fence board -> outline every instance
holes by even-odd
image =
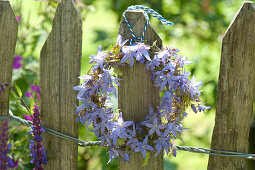
[[[80,71],[82,40],[82,26],[80,14],[72,0],[62,0],[62,2],[58,5],[55,17],[53,21],[53,28],[48,38],[41,51],[40,66],[40,75],[41,97],[42,102],[41,105],[42,120],[45,126],[69,135],[71,136],[78,137],[78,125],[75,121],[75,106],[74,106],[76,95],[72,88],[79,83],[78,76],[80,75]],[[46,169],[55,170],[63,170],[78,169],[78,149],[77,144],[51,135],[45,134],[44,139],[44,144],[46,148],[48,159],[49,160]]]
[[[211,148],[214,149],[226,150],[242,152],[248,152],[248,137],[252,118],[255,89],[255,47],[255,5],[251,2],[245,2],[239,11],[236,17],[230,25],[223,39],[222,48],[222,53],[220,70],[218,88],[218,95],[216,113],[215,125],[212,138]],[[208,169],[222,169],[226,170],[241,169],[246,169],[245,158],[222,157],[216,156],[210,156],[208,165]]]
[[[153,86],[153,84],[151,81],[151,73],[147,71],[144,64],[136,63],[131,70],[129,65],[124,66],[120,68],[124,76],[120,76],[121,79],[120,84],[118,91],[118,103],[119,107],[123,113],[124,119],[127,120],[140,121],[144,120],[149,111],[149,107],[150,105],[154,107],[154,110],[160,104],[159,89]],[[133,170],[159,170],[163,169],[163,156],[161,153],[157,158],[153,158],[155,153],[151,154],[151,157],[146,167],[142,167],[143,159],[141,153],[135,153],[131,152],[131,159],[129,163],[124,163],[122,159],[120,159],[119,164],[119,169],[124,170],[129,170],[130,168]],[[134,31],[135,35],[141,37],[145,24],[146,20],[143,12],[135,11],[137,12],[127,12],[126,15],[127,18]],[[152,45],[153,42],[157,40],[157,44],[160,48],[162,46],[162,42],[159,36],[149,24],[145,36],[145,40],[148,44]],[[129,39],[133,38],[128,27],[123,18],[119,29],[119,34],[123,36],[123,40]]]
[[[12,72],[14,56],[17,37],[18,28],[18,24],[17,21],[10,4],[9,1],[0,1],[0,83],[10,83],[12,79]],[[10,88],[7,88],[0,98],[0,116],[8,115],[9,105],[9,100]]]

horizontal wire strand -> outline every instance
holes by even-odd
[[[255,154],[242,153],[238,152],[228,151],[212,149],[204,148],[200,147],[184,146],[180,146],[176,145],[175,148],[175,149],[185,151],[196,153],[208,154],[211,155],[219,156],[234,157],[244,157],[248,159],[255,159]],[[52,135],[75,142],[76,143],[81,147],[92,146],[102,145],[101,142],[102,141],[84,141],[66,134],[59,132],[47,127],[43,127],[45,131],[46,132]],[[26,120],[14,115],[13,114],[11,110],[9,110],[9,116],[0,116],[0,120],[11,119],[19,122],[26,126],[31,126],[34,124],[30,121]]]

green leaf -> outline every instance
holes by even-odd
[[[21,104],[18,99],[17,101],[16,99],[16,103],[18,110],[24,114],[29,115],[29,113],[27,109],[23,106]]]
[[[17,85],[18,84],[15,84],[15,88],[17,92],[19,97],[21,98],[22,97],[22,93],[20,89]]]
[[[11,89],[11,93],[15,99],[19,99],[19,96],[12,90]]]
[[[114,67],[114,71],[117,75],[122,76],[123,74],[118,68]]]
[[[31,97],[29,98],[30,106],[30,112],[32,112],[33,111],[35,102],[33,98]],[[32,113],[29,114],[32,115]]]
[[[121,146],[125,144],[125,139],[121,138],[118,138],[117,143],[116,141],[116,146]]]
[[[150,157],[150,152],[148,151],[146,151],[146,156],[143,162],[142,167],[144,167],[148,164]]]

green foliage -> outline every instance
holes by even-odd
[[[29,113],[27,109],[23,106],[22,105],[19,101],[20,100],[16,100],[16,105],[18,109],[18,111],[22,113],[22,114],[29,115]]]
[[[22,93],[20,89],[16,83],[15,86],[14,86],[17,92],[18,97],[21,98],[22,97]]]
[[[150,151],[146,151],[146,156],[143,162],[142,167],[145,167],[148,163],[150,159],[151,153]]]
[[[128,6],[138,4],[150,7],[157,11],[165,18],[175,23],[174,27],[168,27],[163,25],[157,20],[153,18],[150,19],[151,23],[162,39],[164,45],[178,47],[194,64],[188,68],[196,77],[204,82],[203,87],[203,101],[207,101],[207,104],[212,106],[211,112],[204,114],[190,114],[188,118],[184,121],[184,127],[188,127],[183,134],[183,142],[175,141],[181,145],[188,145],[206,147],[210,147],[210,140],[213,128],[215,107],[216,103],[217,87],[221,48],[220,43],[226,29],[234,15],[242,4],[242,1],[234,0],[228,0],[224,1],[218,0],[213,1],[209,0],[196,0],[192,1],[180,0],[111,0],[107,1],[101,0],[84,0],[76,3],[79,7],[84,25],[83,26],[83,45],[82,66],[81,75],[89,70],[89,56],[96,53],[97,45],[102,44],[102,49],[107,50],[110,44],[114,44],[116,41],[119,23],[123,12]],[[33,103],[38,101],[34,101],[25,97],[22,93],[28,92],[31,84],[39,84],[39,61],[40,51],[51,29],[53,17],[56,10],[56,4],[31,0],[18,0],[14,1],[10,1],[16,15],[21,17],[15,55],[19,55],[23,57],[23,68],[13,71],[13,82],[19,86],[19,94],[14,94],[10,99],[14,101],[9,103],[14,114],[21,117],[23,113],[28,114],[23,106],[18,102],[19,110],[15,107],[16,101],[21,97],[32,110]],[[88,169],[92,170],[103,169],[118,169],[118,159],[107,165],[109,159],[106,148],[100,147],[91,147],[83,148],[79,147],[79,169]],[[21,126],[18,123],[10,121],[10,137],[13,142],[13,153],[19,161],[19,169],[31,169],[30,159],[28,147],[30,136],[28,133],[28,128]],[[189,168],[190,170],[201,169],[206,169],[208,156],[206,155],[189,153],[179,151],[176,158],[170,156],[165,158],[165,169],[171,168],[180,170]],[[85,126],[79,125],[79,137],[83,140],[97,140],[89,130]],[[113,70],[117,74],[123,74],[118,70]],[[114,106],[117,109],[117,99]]]

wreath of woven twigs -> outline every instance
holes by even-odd
[[[124,161],[130,161],[129,153],[124,151],[127,149],[136,152],[141,152],[144,158],[151,153],[147,151],[155,151],[155,158],[161,152],[168,154],[170,152],[176,157],[176,151],[174,145],[174,140],[180,138],[182,132],[184,128],[181,123],[183,119],[187,116],[187,109],[191,108],[195,113],[204,111],[210,107],[203,104],[199,98],[200,94],[199,88],[202,83],[193,77],[189,80],[190,72],[185,71],[185,66],[192,63],[185,57],[179,54],[179,49],[172,47],[162,47],[160,50],[156,45],[150,46],[142,42],[132,43],[130,40],[130,45],[126,45],[128,40],[122,41],[120,34],[117,39],[117,43],[106,51],[102,51],[100,44],[98,48],[97,55],[90,56],[90,63],[94,63],[86,75],[78,77],[84,81],[81,85],[74,87],[74,90],[79,91],[77,97],[81,104],[77,107],[76,112],[78,116],[77,120],[89,127],[93,127],[90,131],[94,132],[98,139],[102,141],[100,145],[105,145],[109,146],[110,161],[120,155],[122,156]],[[123,120],[123,113],[119,110],[113,110],[111,102],[112,97],[117,97],[116,90],[120,80],[117,76],[122,74],[118,68],[128,63],[131,69],[138,62],[145,64],[148,71],[152,72],[152,79],[154,86],[159,87],[163,95],[159,106],[156,108],[148,107],[148,115],[141,122],[127,121]]]

